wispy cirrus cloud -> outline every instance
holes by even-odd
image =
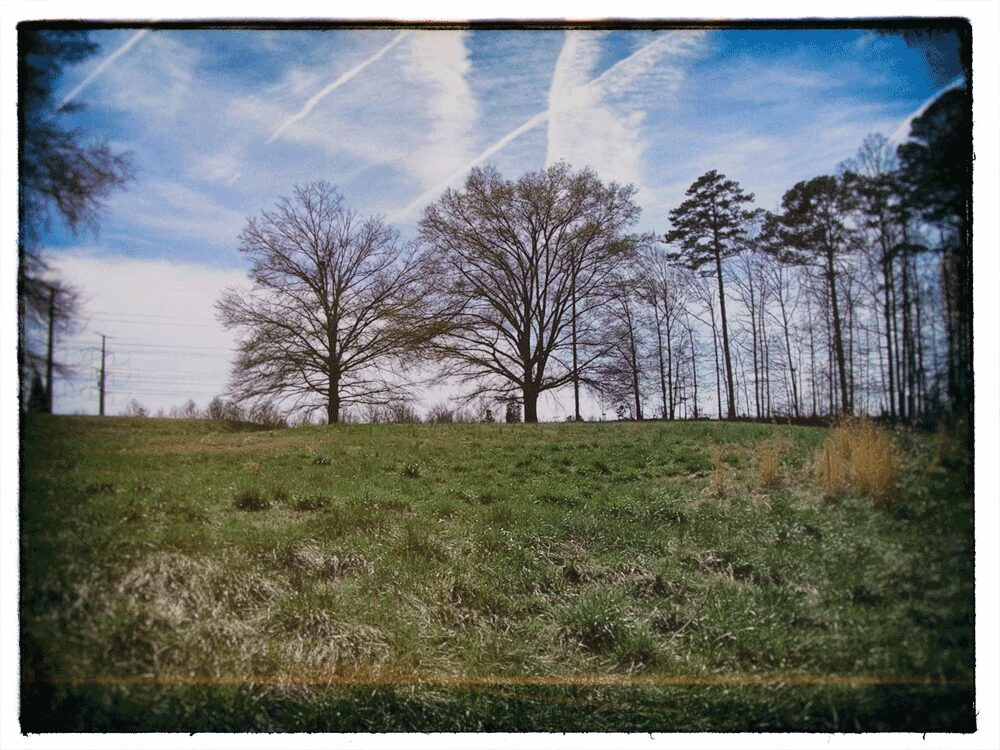
[[[99,62],[89,74],[61,99],[56,109],[62,109],[74,99],[96,79],[100,76],[118,60],[123,55],[149,33],[150,29],[141,29],[132,35],[120,46]]]
[[[588,164],[597,168],[610,166],[607,176],[613,178],[619,175],[634,176],[638,169],[622,170],[617,165],[617,160],[624,157],[633,165],[641,155],[641,149],[625,143],[642,118],[641,108],[628,110],[623,120],[605,114],[598,109],[602,99],[614,92],[620,95],[640,77],[648,73],[666,55],[673,51],[687,51],[697,44],[699,33],[657,38],[616,63],[598,76],[588,79],[587,74],[597,59],[600,34],[567,31],[567,41],[571,35],[585,34],[581,39],[571,41],[569,53],[557,60],[555,72],[559,85],[549,98],[549,108],[530,117],[519,126],[495,141],[442,180],[423,192],[389,217],[390,221],[400,221],[406,218],[476,166],[493,156],[516,139],[556,117],[561,117],[570,112],[594,120],[593,125],[575,119],[572,128],[586,128],[591,134],[590,138],[567,134],[561,124],[549,128],[550,145],[547,150],[546,161],[572,157],[599,143],[599,149],[587,151],[588,157],[575,163]],[[625,147],[630,153],[622,155]]]
[[[294,114],[285,120],[272,134],[267,142],[270,143],[274,141],[286,130],[309,115],[321,101],[334,91],[350,81],[372,64],[382,58],[393,48],[405,39],[411,32],[404,30],[396,35],[390,42],[382,47],[376,52],[339,76],[309,98],[305,104]]]
[[[547,165],[561,159],[579,166],[588,165],[604,178],[636,185],[640,205],[648,205],[653,198],[646,186],[646,153],[649,143],[644,124],[649,107],[671,97],[684,79],[686,64],[702,44],[703,34],[689,32],[662,32],[651,42],[593,78],[594,67],[600,58],[600,36],[581,32],[568,32],[553,77],[549,97]]]

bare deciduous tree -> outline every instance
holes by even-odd
[[[575,173],[563,162],[540,172],[526,174],[515,182],[506,180],[493,168],[473,169],[462,190],[449,190],[425,211],[421,224],[421,238],[431,247],[430,264],[439,295],[439,311],[444,324],[432,347],[446,374],[477,385],[476,393],[507,397],[519,392],[523,402],[525,422],[537,422],[537,399],[541,393],[573,383],[594,362],[606,346],[591,317],[602,300],[601,289],[616,266],[633,251],[641,239],[627,232],[639,215],[632,186],[604,185],[590,169]],[[575,338],[580,357],[573,356]]]
[[[242,401],[278,404],[308,413],[324,408],[328,424],[340,421],[341,410],[350,404],[373,405],[409,397],[408,389],[395,377],[407,363],[406,354],[419,344],[421,326],[412,324],[421,299],[415,250],[401,247],[397,233],[378,217],[362,218],[346,207],[338,190],[324,181],[294,189],[293,197],[280,200],[275,208],[251,219],[241,235],[241,252],[250,260],[252,289],[228,289],[216,304],[224,326],[241,331],[230,391]]]

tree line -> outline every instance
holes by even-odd
[[[537,421],[539,397],[568,389],[573,392],[573,418],[581,420],[581,393],[591,392],[619,418],[765,418],[872,414],[905,420],[968,419],[972,403],[971,117],[968,92],[954,88],[936,99],[912,124],[908,139],[896,149],[880,136],[870,136],[834,174],[820,175],[788,188],[775,212],[761,209],[743,186],[712,169],[694,181],[659,235],[639,233],[635,190],[563,163],[510,180],[491,167],[473,169],[462,187],[448,190],[424,211],[416,238],[406,242],[381,217],[362,217],[326,182],[304,185],[248,223],[238,239],[249,264],[249,289],[229,289],[218,302],[219,317],[240,339],[228,395],[247,413],[340,421],[349,415],[386,420],[414,398],[424,373],[461,385],[477,416]],[[57,218],[74,231],[95,226],[105,198],[133,179],[129,157],[60,124],[58,114],[78,105],[55,103],[52,85],[66,65],[94,53],[86,33],[23,29],[19,31],[20,172],[19,357],[24,404],[51,411],[53,378],[63,368],[53,355],[55,334],[71,329],[78,303],[72,286],[53,277],[39,251],[40,239]]]
[[[591,169],[575,171],[564,162],[510,181],[491,166],[473,169],[462,187],[448,190],[424,210],[416,239],[406,243],[380,217],[362,217],[348,208],[337,188],[323,182],[305,185],[246,225],[239,248],[250,262],[251,289],[229,289],[217,304],[221,321],[240,335],[230,392],[241,401],[279,404],[289,412],[321,411],[327,423],[339,422],[345,411],[412,400],[418,371],[432,370],[438,379],[463,385],[468,398],[519,404],[526,422],[538,421],[538,397],[558,389],[572,389],[577,420],[582,389],[595,395],[621,418],[764,418],[874,414],[896,419],[929,421],[967,413],[971,405],[971,136],[966,92],[951,89],[912,123],[910,138],[896,150],[881,136],[873,135],[834,173],[799,182],[784,192],[778,211],[763,211],[740,184],[713,170],[697,178],[668,217],[670,229],[659,236],[633,231],[639,216],[634,187],[602,182]]]

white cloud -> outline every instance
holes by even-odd
[[[131,227],[141,228],[144,233],[154,230],[159,230],[171,238],[181,238],[218,246],[236,246],[237,236],[244,226],[246,218],[243,214],[220,205],[211,195],[173,180],[157,178],[147,178],[126,192],[117,195],[108,203],[114,219]]]
[[[604,113],[597,112],[601,96],[616,88],[620,91],[627,90],[636,78],[647,72],[654,63],[676,43],[678,50],[689,48],[701,35],[685,38],[678,37],[665,44],[666,36],[644,46],[583,86],[576,83],[593,64],[594,50],[588,42],[579,47],[575,40],[569,54],[556,65],[559,80],[569,85],[560,87],[554,98],[562,111],[578,111],[585,120],[573,122],[573,127],[591,133],[591,139],[580,148],[597,145],[595,151],[587,151],[584,158],[575,162],[577,166],[589,165],[599,170],[602,163],[608,170],[601,175],[622,181],[639,183],[639,179],[627,179],[639,172],[634,165],[642,150],[628,145],[620,146],[616,155],[613,145],[615,136],[632,137],[628,124],[635,129],[642,119],[641,109],[634,106],[624,112],[624,125]],[[439,182],[426,190],[389,217],[390,222],[405,219],[447,187],[453,184],[472,168],[488,159],[515,140],[550,119],[550,108],[529,117],[519,126],[503,136]],[[570,142],[560,150],[547,149],[547,158],[571,160],[582,140],[574,135],[564,139]],[[557,126],[555,139],[561,141],[563,132]],[[581,102],[591,103],[591,108],[579,107]],[[602,121],[593,127],[590,119]]]
[[[656,200],[646,186],[645,169],[649,138],[644,129],[647,108],[656,101],[659,105],[676,92],[684,79],[683,67],[702,41],[702,34],[689,32],[660,32],[656,39],[593,79],[593,69],[600,56],[602,35],[587,32],[567,31],[565,42],[554,72],[549,97],[549,113],[547,165],[562,159],[577,167],[590,166],[604,179],[634,184],[638,189],[638,202],[645,208]]]
[[[133,396],[153,410],[178,405],[190,397],[203,407],[212,396],[225,391],[235,339],[216,321],[214,305],[224,288],[247,283],[245,272],[196,264],[102,255],[92,248],[80,248],[70,251],[49,251],[48,256],[56,273],[79,288],[83,298],[83,328],[58,344],[57,355],[80,366],[78,376],[56,385],[56,411],[97,413],[96,369],[99,365],[100,333],[107,335],[108,402],[106,413],[119,413]]]
[[[138,46],[118,64],[111,67],[94,83],[91,106],[99,104],[118,110],[132,112],[142,116],[145,123],[154,130],[168,131],[173,128],[176,117],[183,108],[192,104],[187,95],[195,81],[194,71],[198,61],[198,51],[182,43],[181,38],[166,32],[153,32],[144,38],[144,43]],[[203,118],[206,113],[202,110],[198,114]]]
[[[141,29],[130,36],[127,41],[117,48],[98,63],[84,79],[62,98],[57,108],[60,109],[69,103],[96,79],[100,76],[133,46],[149,33],[149,29]]]
[[[271,136],[267,142],[272,142],[288,128],[309,115],[316,106],[331,93],[347,83],[363,71],[370,65],[380,59],[405,38],[410,32],[405,30],[400,32],[388,43],[373,54],[342,74],[310,97],[304,105],[293,115],[284,121]]]
[[[422,104],[430,121],[422,141],[406,161],[409,169],[424,186],[433,184],[468,160],[474,147],[473,137],[478,108],[467,79],[471,66],[466,45],[467,33],[416,32],[405,50],[405,77],[420,91],[426,91]]]

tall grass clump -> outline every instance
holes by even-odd
[[[780,457],[778,448],[773,442],[764,443],[761,449],[759,477],[762,485],[767,486],[774,486],[780,483]]]
[[[835,497],[850,489],[866,495],[881,503],[885,503],[891,500],[897,485],[898,477],[898,461],[893,443],[888,433],[868,418],[852,420],[845,420],[832,430],[816,454],[814,472],[816,482],[826,496]]]

